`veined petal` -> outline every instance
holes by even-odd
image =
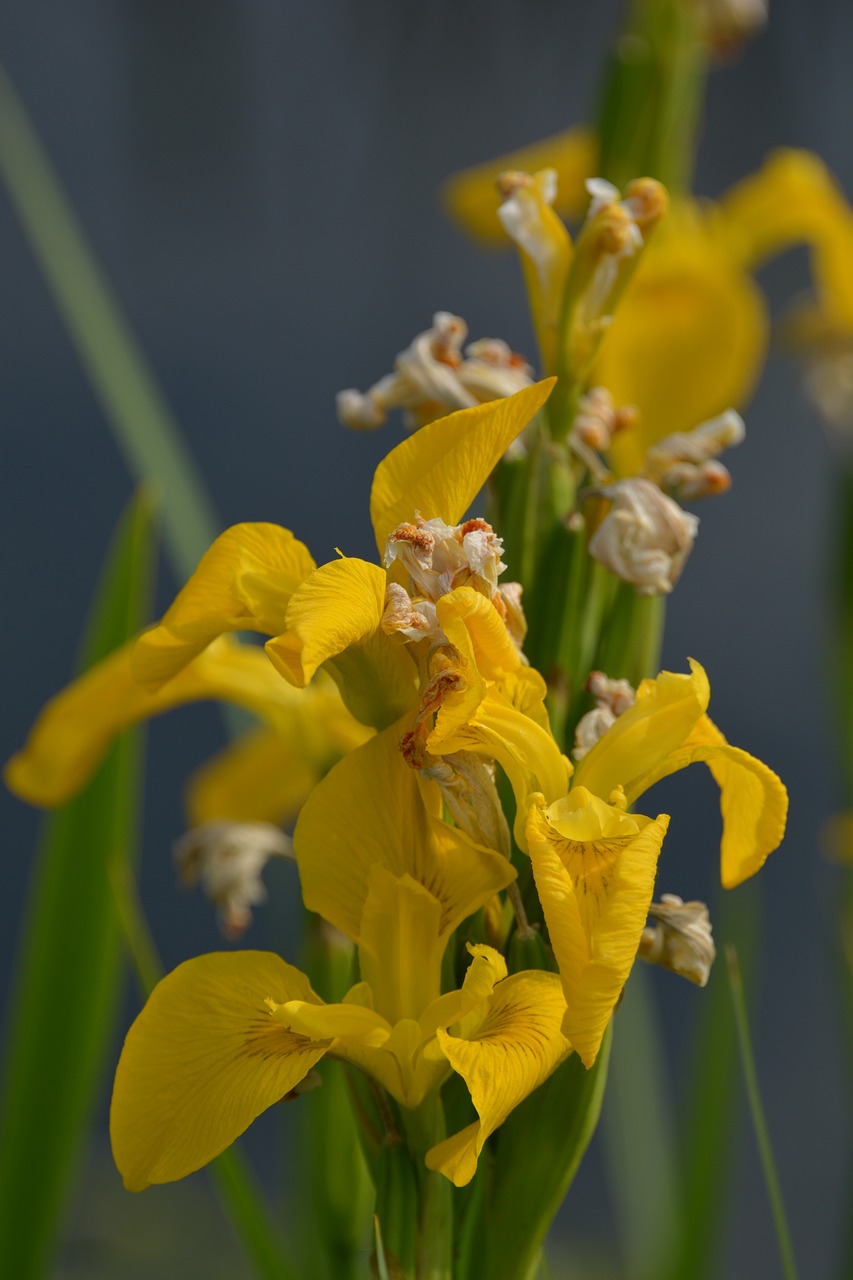
[[[385,727],[416,701],[416,669],[404,645],[381,631],[379,624],[385,608],[386,572],[378,566],[353,558],[342,558],[319,567],[294,593],[287,610],[285,632],[266,643],[266,650],[273,664],[292,685],[305,687],[323,663],[340,688],[343,699],[356,718],[375,727]]]
[[[497,214],[501,198],[496,187],[497,176],[508,169],[531,173],[546,168],[556,169],[558,186],[553,206],[557,213],[575,219],[581,218],[588,202],[585,182],[597,172],[598,141],[594,132],[584,126],[576,126],[561,133],[453,175],[444,187],[444,199],[450,216],[474,239],[500,246],[508,241]]]
[[[527,971],[511,976],[497,986],[489,1002],[488,1012],[472,1038],[459,1038],[439,1028],[437,1034],[440,1046],[454,1070],[465,1079],[480,1120],[428,1151],[426,1158],[427,1166],[444,1174],[457,1186],[466,1186],[475,1175],[477,1160],[487,1138],[528,1095],[546,1079],[572,1049],[560,1028],[567,1007],[557,975],[540,971]]]
[[[721,847],[721,878],[724,888],[733,888],[758,871],[770,853],[781,843],[785,830],[788,805],[787,791],[778,776],[759,760],[729,743],[707,716],[703,716],[682,746],[677,749],[646,774],[635,779],[625,793],[629,804],[655,782],[697,761],[706,763],[719,787],[723,827]]]
[[[420,1017],[419,1022],[425,1037],[434,1034],[438,1028],[446,1028],[453,1024],[462,1023],[461,1035],[472,1029],[465,1024],[472,1014],[477,1018],[476,1027],[482,1020],[482,1007],[491,996],[496,985],[507,977],[507,965],[502,955],[486,944],[469,944],[467,948],[472,957],[461,988],[444,994],[431,1003]]]
[[[594,1062],[611,1015],[634,962],[652,898],[658,857],[669,819],[664,815],[653,820],[609,806],[577,784],[566,798],[548,807],[540,800],[530,806],[527,836],[536,885],[558,966],[567,1008],[561,1027],[587,1068]]]
[[[501,456],[547,400],[556,380],[546,379],[503,399],[459,411],[431,422],[394,448],[376,468],[370,499],[371,518],[380,556],[385,554],[386,542],[391,532],[418,512],[426,520],[439,517],[449,525],[457,525],[485,483]]]
[[[707,708],[710,692],[706,671],[697,663],[690,659],[690,675],[662,671],[655,680],[644,681],[638,690],[634,704],[621,714],[577,766],[574,779],[575,786],[582,786],[605,800],[617,786],[623,786],[631,804],[641,792],[635,785],[635,779],[655,772],[671,754],[683,746]]]
[[[271,523],[247,523],[231,527],[216,539],[159,624],[140,638],[134,656],[134,674],[141,683],[155,689],[175,675],[217,636],[226,632],[251,630],[275,636],[284,628],[285,614],[290,596],[316,566],[306,547],[287,530]]]
[[[7,763],[4,777],[9,788],[27,802],[46,807],[61,805],[85,785],[114,737],[128,726],[184,703],[206,699],[219,699],[241,705],[268,720],[276,716],[283,683],[260,650],[221,637],[167,684],[153,693],[138,683],[133,674],[131,660],[133,640],[90,669],[51,700],[41,712],[23,749]]]
[[[410,876],[440,902],[442,938],[514,878],[514,870],[501,855],[477,845],[457,829],[440,820],[441,798],[435,783],[422,782],[404,760],[399,748],[401,736],[412,725],[405,718],[343,758],[313,790],[301,812],[293,837],[306,907],[322,915],[353,940],[359,939],[371,868],[379,864],[397,877]]]
[[[760,373],[767,347],[769,326],[764,299],[749,275],[733,256],[727,244],[714,234],[697,206],[684,205],[672,211],[644,253],[619,305],[596,360],[592,381],[608,388],[617,404],[632,404],[640,411],[636,428],[616,434],[610,451],[620,476],[635,475],[643,470],[645,449],[667,435],[688,430],[749,398]]]
[[[318,1001],[306,977],[272,953],[250,952],[210,954],[185,962],[159,983],[129,1031],[116,1072],[110,1123],[114,1158],[128,1190],[141,1190],[150,1184],[174,1181],[202,1167],[232,1143],[262,1111],[283,1097],[298,1084],[328,1049],[329,1040],[316,1041],[286,1030],[272,1015],[266,999]]]
[[[213,820],[266,821],[288,826],[312,789],[340,757],[366,741],[372,732],[348,713],[332,681],[316,680],[305,690],[297,690],[276,676],[280,699],[273,726],[265,726],[249,732],[194,773],[188,784],[186,798],[190,825],[197,826]]]

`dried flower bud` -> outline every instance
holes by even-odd
[[[698,518],[686,512],[649,480],[636,477],[621,481],[601,491],[612,503],[612,508],[590,540],[589,553],[643,595],[670,593],[680,574],[697,534]]]
[[[742,417],[733,410],[728,410],[717,417],[702,424],[689,432],[671,434],[652,445],[646,452],[646,475],[656,483],[681,501],[689,501],[726,492],[731,486],[731,477],[727,469],[716,459],[720,453],[741,443],[745,437],[745,428]]]
[[[498,577],[506,568],[501,559],[503,543],[486,521],[474,518],[458,526],[447,526],[439,517],[426,521],[417,515],[415,523],[403,523],[389,536],[386,546],[385,563],[388,567],[397,559],[409,573],[415,594],[434,602],[455,588],[467,584],[491,598],[496,594]]]
[[[337,415],[342,424],[355,429],[368,430],[383,425],[391,408],[403,409],[406,426],[415,429],[444,414],[510,395],[532,383],[532,372],[526,362],[498,339],[485,339],[470,346],[464,359],[461,350],[468,331],[464,320],[448,312],[436,312],[431,328],[416,336],[408,347],[396,357],[394,372],[385,376],[364,393],[350,389],[339,392],[336,399]]]
[[[280,829],[268,823],[216,821],[192,829],[174,844],[174,855],[182,882],[192,886],[200,881],[208,898],[217,906],[222,930],[226,937],[234,938],[243,933],[251,921],[251,908],[265,901],[267,894],[260,877],[268,859],[278,856],[293,857],[292,842]]]
[[[648,927],[643,931],[638,954],[647,963],[657,964],[674,972],[700,986],[705,987],[716,954],[708,908],[704,903],[697,901],[684,902],[679,896],[664,894],[659,902],[652,902],[648,913],[658,927]]]
[[[635,702],[635,691],[626,679],[611,679],[601,672],[595,671],[589,675],[586,687],[595,699],[597,705],[582,717],[576,728],[573,758],[577,761],[581,760],[606,732],[620,715]]]

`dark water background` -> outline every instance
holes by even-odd
[[[517,264],[470,247],[441,215],[436,192],[448,172],[545,135],[590,114],[600,59],[621,6],[607,2],[309,3],[304,0],[31,0],[25,5],[0,3],[0,57],[22,96],[197,458],[224,526],[239,520],[274,520],[294,528],[322,561],[337,547],[372,556],[366,499],[373,467],[399,433],[354,437],[335,424],[335,391],[372,382],[440,307],[465,316],[474,336],[502,336],[521,351],[533,351]],[[849,1109],[832,988],[830,915],[840,881],[817,857],[815,831],[842,798],[832,755],[824,612],[827,557],[832,535],[833,454],[789,364],[773,357],[747,417],[748,441],[731,457],[736,487],[724,500],[703,509],[700,542],[670,608],[664,661],[682,669],[687,653],[702,660],[712,677],[712,714],[731,740],[767,760],[788,782],[793,800],[789,837],[764,871],[765,948],[754,1019],[760,1074],[804,1280],[832,1275],[847,1204]],[[0,193],[0,404],[6,453],[2,467],[4,758],[20,744],[36,710],[66,679],[107,541],[132,489],[130,481],[8,204]],[[696,188],[710,197],[756,166],[775,145],[807,146],[821,152],[853,196],[853,10],[839,0],[776,0],[768,33],[711,80]],[[206,1276],[241,1274],[201,1181],[126,1198],[108,1162],[94,1157],[84,1174],[61,1275]],[[222,944],[202,901],[176,892],[168,848],[181,830],[180,779],[224,741],[221,720],[209,707],[174,713],[151,731],[142,893],[167,964]],[[710,894],[719,824],[714,790],[699,770],[660,789],[659,806],[674,813],[660,886],[689,896]],[[771,1280],[780,1273],[753,1140],[745,1122],[732,1188],[734,1223],[721,1276]],[[0,971],[10,973],[38,818],[6,794],[0,797],[5,867],[0,898]],[[616,1230],[598,1155],[592,1155],[561,1222],[564,1232],[581,1247]],[[658,975],[667,1027],[673,1115],[699,994]],[[273,903],[245,940],[295,958],[293,883],[284,873],[273,883]],[[807,284],[805,255],[797,251],[761,276],[773,301],[782,302]],[[279,1121],[267,1117],[252,1144],[266,1170]],[[164,568],[159,586],[164,604],[176,587]]]

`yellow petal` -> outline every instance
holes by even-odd
[[[441,597],[436,604],[436,612],[439,624],[450,642],[468,657],[485,680],[498,681],[522,667],[522,660],[505,624],[490,599],[468,586],[462,586]]]
[[[385,608],[386,572],[378,566],[353,558],[342,558],[319,567],[294,593],[287,610],[285,632],[267,643],[266,650],[273,664],[289,682],[302,689],[322,664],[338,685],[350,712],[364,723],[383,728],[416,702],[416,669],[404,644],[380,631],[379,624]]]
[[[729,408],[743,405],[752,393],[765,359],[769,327],[764,300],[751,278],[693,205],[673,211],[648,246],[619,304],[596,361],[592,380],[610,390],[617,404],[634,404],[640,411],[638,426],[616,435],[611,453],[619,475],[637,474],[643,469],[645,449],[670,433],[689,430]]]
[[[189,821],[192,826],[215,820],[267,821],[286,826],[292,822],[311,790],[341,756],[367,740],[371,732],[348,713],[332,681],[317,681],[304,690],[295,689],[276,676],[281,698],[273,727],[262,727],[243,736],[193,774],[187,788],[186,799]]]
[[[490,1000],[488,1012],[473,1037],[464,1039],[439,1029],[436,1036],[452,1068],[465,1079],[480,1120],[427,1152],[427,1166],[444,1174],[457,1186],[468,1185],[476,1171],[477,1160],[487,1138],[528,1095],[546,1079],[572,1049],[560,1028],[566,1008],[558,976],[540,971],[527,971],[511,976],[497,986]]]
[[[562,1029],[588,1068],[594,1062],[610,1018],[634,961],[652,898],[658,855],[670,819],[660,815],[655,821],[613,809],[576,784],[567,798],[547,808],[542,802],[531,805],[526,833],[536,884],[559,969],[567,1008]]]
[[[690,659],[690,675],[662,672],[654,681],[645,681],[638,690],[635,704],[622,714],[577,765],[574,778],[575,786],[583,786],[599,797],[608,798],[616,787],[623,786],[631,805],[640,793],[634,780],[651,773],[684,744],[707,708],[710,692],[706,674],[699,664]]]
[[[551,801],[565,793],[571,768],[548,729],[521,710],[492,685],[468,718],[463,720],[450,708],[447,717],[443,706],[437,718],[436,726],[427,741],[427,750],[436,755],[468,751],[497,761],[507,776],[516,800],[515,838],[521,849],[526,848],[525,825],[530,794],[541,792]],[[525,691],[527,670],[518,673],[510,688],[516,691]]]
[[[442,933],[442,903],[408,874],[399,878],[380,865],[373,865],[368,874],[368,888],[359,929],[359,964],[361,976],[372,990],[376,1011],[392,1024],[405,1019],[417,1020],[428,1006],[439,997],[441,985],[441,964],[446,938]]]
[[[205,1165],[234,1141],[259,1114],[294,1088],[326,1051],[329,1041],[315,1041],[288,1031],[272,1015],[266,1000],[318,1000],[305,976],[276,956],[264,952],[214,953],[184,963],[159,983],[128,1033],[116,1073],[110,1123],[114,1158],[128,1189],[138,1191],[151,1184],[174,1181]]]
[[[747,266],[753,267],[799,243],[806,243],[818,248],[831,242],[840,228],[845,228],[849,236],[853,216],[840,188],[820,158],[811,152],[793,149],[779,149],[770,154],[760,170],[739,182],[719,201],[724,224],[722,230],[729,238],[731,248]]]
[[[426,520],[439,517],[451,526],[459,522],[506,450],[544,404],[554,385],[554,379],[546,379],[503,399],[490,402],[437,419],[402,442],[385,457],[375,472],[370,501],[371,518],[380,555],[384,555],[387,538],[400,523],[412,520],[417,511]]]
[[[154,693],[137,683],[131,668],[132,641],[89,670],[50,701],[39,715],[24,748],[6,765],[5,778],[9,789],[32,804],[48,807],[60,805],[82,788],[94,771],[115,735],[128,726],[184,703],[205,699],[220,699],[241,705],[266,719],[275,715],[283,683],[260,650],[222,638],[202,653],[174,679]]]
[[[403,719],[342,759],[315,788],[302,809],[293,837],[305,903],[355,941],[359,938],[371,867],[379,864],[397,877],[410,876],[441,903],[441,936],[445,936],[515,877],[511,866],[498,854],[475,844],[459,830],[440,820],[441,798],[435,783],[420,783],[417,774],[403,761],[398,742],[411,723]]]
[[[558,174],[557,195],[553,206],[558,213],[577,220],[589,202],[584,183],[597,172],[598,143],[594,132],[583,126],[577,126],[544,140],[456,174],[448,180],[444,190],[444,199],[450,216],[473,238],[498,246],[507,244],[507,237],[497,215],[501,198],[495,185],[498,175],[508,169],[531,173],[544,168],[554,168]]]
[[[721,879],[724,888],[733,888],[758,871],[770,853],[780,844],[785,832],[788,802],[786,789],[777,775],[759,760],[726,742],[725,738],[707,716],[703,716],[682,746],[674,751],[649,772],[634,779],[625,792],[629,804],[655,782],[697,761],[706,763],[719,787],[723,827],[721,847]]]
[[[234,526],[218,537],[158,625],[140,638],[134,657],[134,673],[140,682],[155,688],[168,680],[219,635],[226,632],[252,630],[275,636],[284,628],[285,613],[290,596],[316,566],[306,547],[288,531],[274,524],[248,523]]]

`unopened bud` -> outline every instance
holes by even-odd
[[[590,540],[589,552],[619,577],[632,584],[639,595],[667,594],[673,589],[691,549],[698,529],[698,519],[685,511],[649,480],[637,477],[621,481],[601,491],[612,503],[612,508]]]
[[[660,965],[702,987],[706,985],[716,954],[708,908],[704,903],[697,901],[684,902],[679,896],[664,894],[659,902],[652,902],[648,914],[656,923],[656,927],[647,927],[642,934],[638,955],[648,963]]]

